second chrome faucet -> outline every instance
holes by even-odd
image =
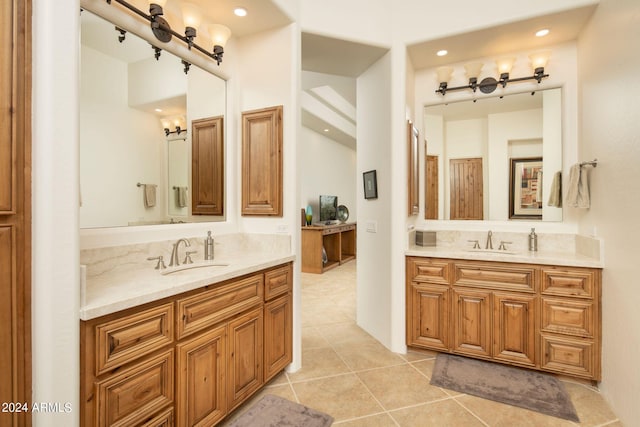
[[[493,249],[492,238],[492,232],[493,231],[489,230],[487,235],[486,246],[485,244],[485,249]]]
[[[179,258],[179,247],[181,242],[185,242],[185,247],[189,247],[191,246],[189,242],[186,238],[180,238],[175,244],[174,242],[169,265],[170,266],[178,266],[180,265]]]

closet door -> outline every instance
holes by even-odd
[[[5,404],[20,402],[30,407],[31,390],[30,275],[30,231],[31,215],[30,162],[31,150],[30,131],[31,63],[30,38],[31,0],[3,0],[0,4],[0,102],[0,377],[0,403]],[[17,411],[23,407],[3,407],[0,413],[0,427],[11,426],[28,426],[32,424],[29,413]]]

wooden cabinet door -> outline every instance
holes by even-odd
[[[438,219],[438,182],[439,184],[438,175],[438,156],[428,155],[425,158],[425,219]]]
[[[254,215],[283,216],[283,135],[282,122],[283,106],[278,106],[270,108],[242,113],[242,215]]]
[[[473,356],[486,358],[491,356],[491,298],[491,292],[479,290],[453,289],[453,303],[452,307],[454,328],[453,332],[454,336],[453,349],[454,353],[467,354]]]
[[[226,384],[225,380],[226,338],[226,325],[223,325],[193,338],[177,346],[177,396],[176,403],[177,425],[184,426],[211,426],[226,415]]]
[[[224,144],[223,117],[215,117],[196,120],[192,120],[192,215],[224,215]]]
[[[448,350],[449,346],[449,286],[413,282],[408,286],[407,301],[407,345],[438,350]]]
[[[232,410],[241,403],[263,384],[263,309],[260,307],[240,316],[229,322],[228,329],[228,368],[227,372],[228,378],[228,411]]]
[[[288,293],[270,302],[265,303],[264,310],[264,377],[265,383],[288,365],[292,359],[292,295]]]
[[[535,343],[536,339],[535,316],[536,310],[535,306],[536,296],[529,295],[495,292],[493,300],[493,319],[494,327],[493,332],[494,342],[493,357],[496,359],[527,366],[535,366]]]
[[[30,405],[32,393],[31,388],[31,314],[30,310],[31,268],[31,161],[31,121],[31,0],[3,0],[0,4],[0,115],[0,363],[0,403],[25,402]],[[0,426],[31,426],[30,413],[21,412],[0,412]]]
[[[450,159],[450,220],[483,220],[483,177],[482,158],[470,158],[468,159]]]

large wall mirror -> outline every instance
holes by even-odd
[[[425,219],[478,220],[509,220],[520,219],[550,221],[562,221],[562,208],[555,203],[549,204],[550,196],[560,189],[553,185],[561,177],[562,163],[562,97],[560,88],[511,95],[428,106],[424,108],[424,133],[427,144],[425,163]]]
[[[223,221],[225,214],[212,216],[192,215],[191,192],[192,188],[191,121],[209,118],[222,118],[225,113],[227,82],[193,65],[185,75],[181,59],[164,50],[156,60],[154,50],[149,43],[128,32],[121,43],[118,39],[119,34],[114,25],[85,10],[81,14],[80,156],[80,189],[81,193],[80,228],[109,227],[202,221]],[[164,127],[169,127],[171,134],[165,135]],[[175,132],[177,124],[182,132]]]

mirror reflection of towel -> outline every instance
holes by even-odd
[[[176,187],[177,196],[176,201],[177,206],[182,208],[187,207],[187,187]]]
[[[144,184],[144,203],[145,207],[149,208],[150,207],[154,207],[156,203],[156,191],[157,185],[153,184]]]
[[[562,202],[561,179],[561,174],[560,170],[554,174],[554,175],[550,190],[550,194],[548,202],[548,206],[555,207],[562,207]]]
[[[569,182],[566,199],[566,204],[569,206],[579,208],[590,208],[590,201],[588,180],[587,173],[579,164],[575,164],[570,168]]]

